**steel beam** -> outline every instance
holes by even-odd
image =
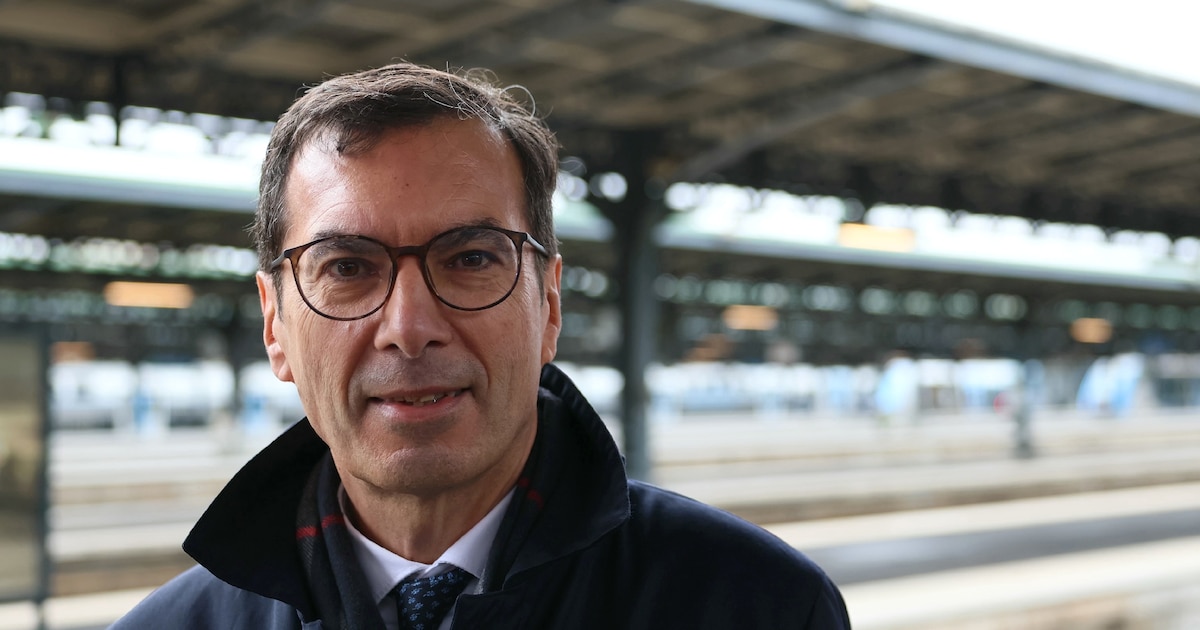
[[[805,105],[785,115],[768,119],[757,127],[740,134],[737,139],[690,158],[677,169],[672,178],[677,181],[694,180],[737,163],[755,151],[832,117],[860,102],[872,100],[923,83],[935,75],[949,70],[951,66],[935,61],[917,60],[895,70],[882,74],[872,74],[823,94],[812,95]]]
[[[622,330],[618,355],[618,367],[624,378],[620,409],[627,474],[632,478],[645,480],[650,478],[649,436],[646,414],[649,399],[645,379],[646,368],[657,358],[659,307],[653,291],[653,282],[659,266],[659,248],[655,239],[655,228],[667,214],[661,201],[649,199],[645,193],[650,176],[649,159],[656,144],[655,135],[650,133],[626,132],[616,134],[614,155],[627,182],[627,192],[622,200],[610,201],[597,200],[597,204],[614,226],[613,244],[618,250],[616,277]]]
[[[1123,73],[1100,63],[1038,51],[893,15],[880,10],[848,11],[819,0],[683,0],[690,2],[799,26],[979,68],[985,69],[1192,116],[1200,116],[1200,87],[1131,73]]]

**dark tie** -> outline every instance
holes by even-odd
[[[429,577],[404,580],[395,590],[398,605],[399,627],[403,630],[435,630],[473,575],[460,568],[455,567],[448,572]]]

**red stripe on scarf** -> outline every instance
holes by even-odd
[[[344,525],[345,521],[344,516],[339,513],[337,514],[331,514],[323,518],[320,524],[322,530],[334,525]],[[318,535],[318,526],[303,526],[296,529],[296,539],[301,540],[308,538],[314,537]]]
[[[540,494],[537,490],[530,487],[531,483],[530,479],[527,477],[520,477],[515,485],[524,491],[526,498],[532,501],[537,505],[538,509],[544,508],[544,501]]]

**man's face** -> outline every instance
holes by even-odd
[[[281,380],[295,382],[312,426],[330,447],[344,482],[349,475],[378,491],[428,495],[517,475],[536,433],[536,399],[540,367],[555,356],[560,320],[559,287],[561,259],[550,261],[539,284],[536,254],[525,245],[521,275],[512,294],[497,306],[477,312],[458,311],[440,302],[426,287],[416,257],[400,257],[394,291],[381,310],[359,321],[334,321],[316,314],[303,303],[292,278],[291,262],[283,263],[279,299],[268,275],[260,273],[258,280],[264,315],[264,338],[273,370]],[[331,233],[364,235],[394,246],[422,244],[452,227],[489,223],[513,230],[528,231],[521,167],[511,146],[481,122],[451,119],[386,133],[373,149],[350,156],[337,155],[330,142],[318,138],[299,153],[292,167],[285,195],[288,228],[283,248],[294,247]]]

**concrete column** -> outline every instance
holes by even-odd
[[[653,151],[653,137],[645,134],[631,133],[619,135],[615,162],[628,187],[624,198],[617,200],[598,200],[597,204],[614,226],[613,242],[617,255],[615,276],[619,289],[618,297],[622,331],[617,366],[624,378],[624,387],[620,400],[623,446],[629,477],[647,480],[651,473],[647,424],[648,393],[645,382],[646,368],[658,355],[659,306],[652,287],[659,268],[659,254],[653,231],[666,213],[661,201],[647,197],[648,157]]]

